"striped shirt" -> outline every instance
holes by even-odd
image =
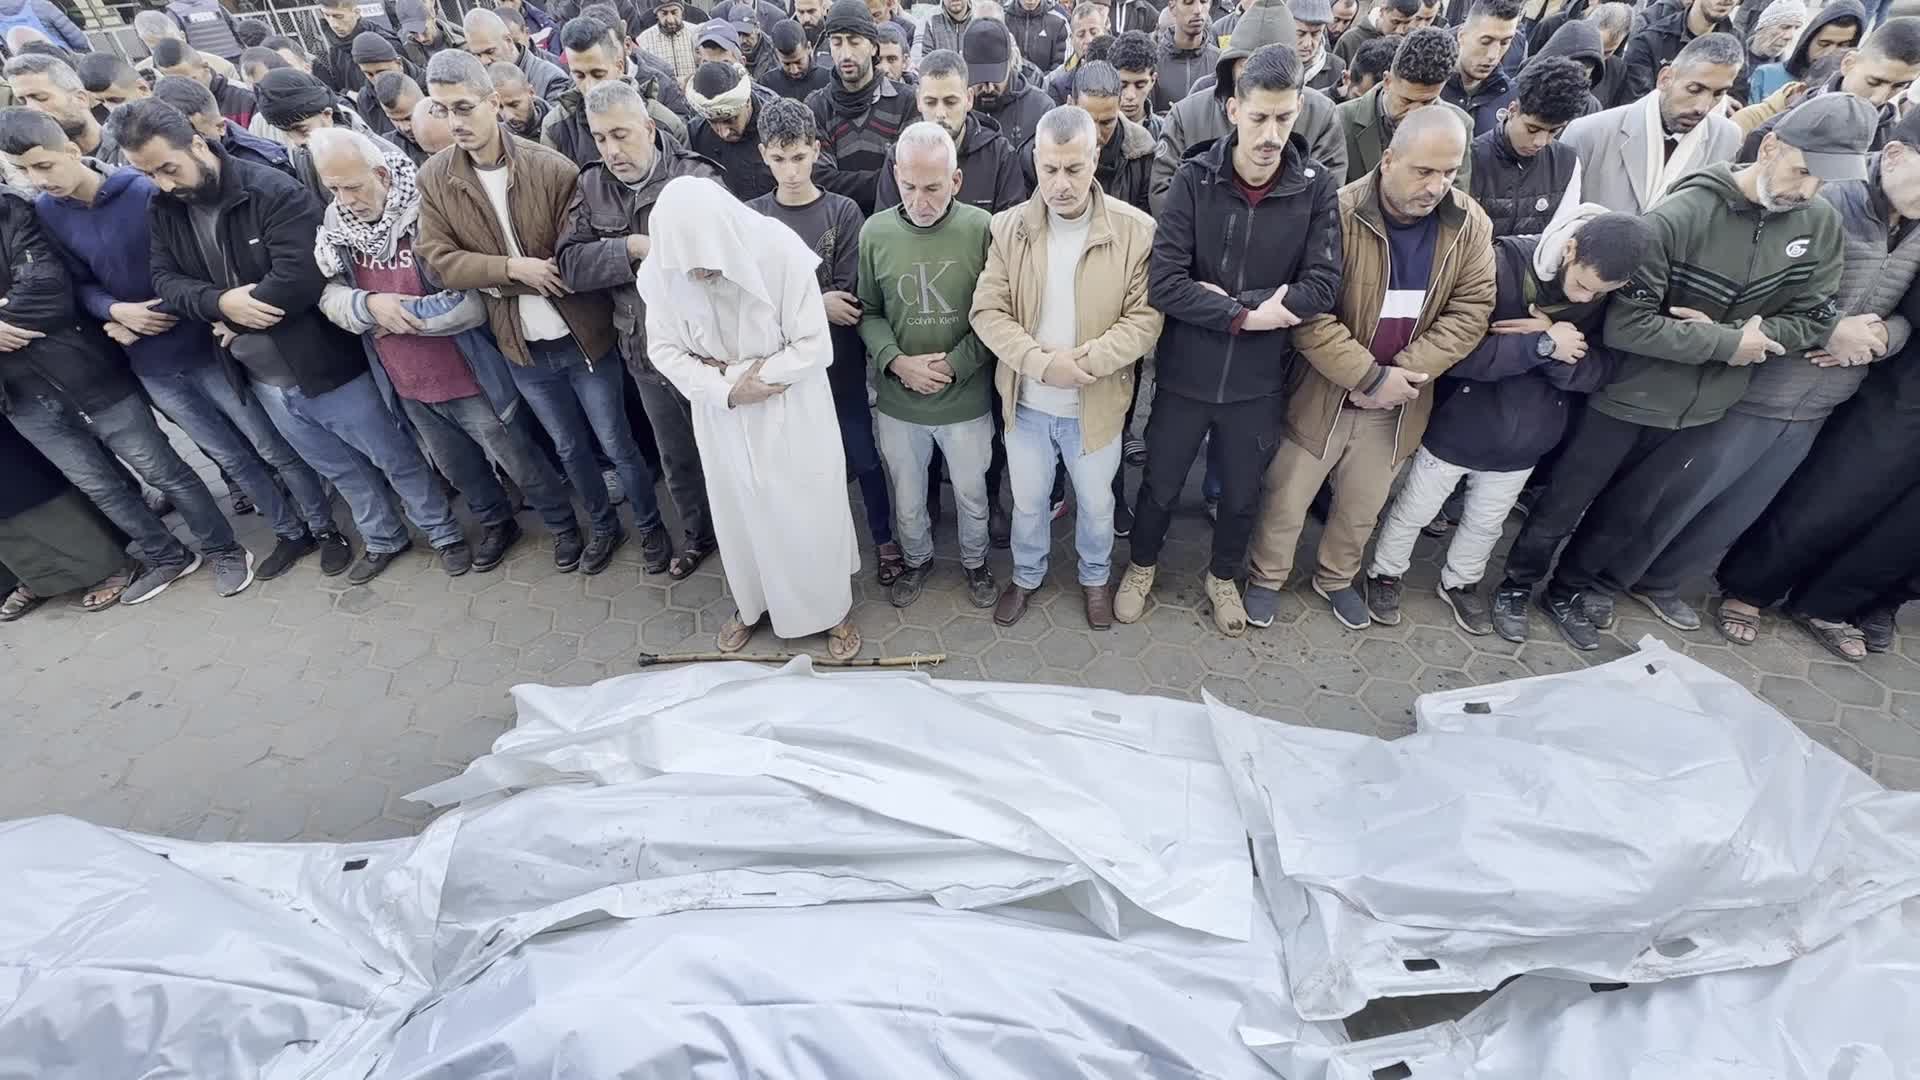
[[[1390,365],[1413,338],[1431,278],[1438,224],[1434,214],[1425,215],[1419,222],[1401,226],[1389,215],[1382,213],[1389,243],[1388,279],[1377,324],[1369,345],[1376,362]]]

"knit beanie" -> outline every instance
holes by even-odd
[[[822,32],[826,37],[836,33],[851,33],[863,35],[878,44],[878,27],[863,0],[835,0],[826,19]]]
[[[1756,19],[1748,33],[1749,37],[1772,26],[1788,23],[1797,23],[1804,26],[1809,18],[1809,12],[1802,0],[1773,0]]]
[[[1288,7],[1297,23],[1322,24],[1330,24],[1333,18],[1331,0],[1288,0]],[[1776,0],[1777,3],[1785,0]]]
[[[364,31],[354,38],[351,48],[352,59],[355,64],[367,64],[394,61],[399,59],[398,54],[391,42],[381,35],[372,31]]]
[[[315,76],[290,68],[269,70],[254,87],[257,109],[273,126],[284,129],[299,121],[333,109],[335,102],[334,93]]]

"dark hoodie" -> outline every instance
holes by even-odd
[[[1769,118],[1747,135],[1735,156],[1735,163],[1748,164],[1756,161],[1761,143],[1783,119],[1806,102],[1824,94],[1843,93],[1841,86],[1845,74],[1837,71],[1823,84],[1809,89],[1800,103]],[[1890,102],[1877,110],[1877,124],[1868,152],[1877,152],[1883,149],[1899,119],[1894,102]]]
[[[1158,57],[1157,77],[1151,98],[1153,112],[1164,112],[1187,95],[1202,76],[1211,74],[1219,62],[1220,50],[1208,33],[1203,32],[1198,46],[1192,49],[1180,49],[1174,44],[1172,27],[1168,27],[1155,34]]]
[[[975,113],[993,119],[1009,143],[1015,146],[1023,144],[1034,134],[1039,121],[1053,106],[1053,101],[1035,79],[1031,79],[1023,66],[1013,74],[1005,94],[989,104],[977,90],[975,97]]]
[[[1535,60],[1545,57],[1564,57],[1584,63],[1589,73],[1591,89],[1586,114],[1590,114],[1611,106],[1607,103],[1611,95],[1603,92],[1609,77],[1603,46],[1604,38],[1598,28],[1584,21],[1573,21],[1563,25],[1534,56]]]
[[[336,37],[323,19],[318,27],[321,38],[326,44],[325,60],[326,70],[314,72],[338,93],[350,97],[356,95],[369,82],[352,58],[353,39],[363,32],[372,32],[385,39],[398,55],[405,55],[405,45],[396,31],[382,21],[363,16],[352,31],[344,38]]]
[[[1821,30],[1843,20],[1851,20],[1855,26],[1852,44],[1856,46],[1861,42],[1866,13],[1860,0],[1837,0],[1822,8],[1805,27],[1784,61],[1762,65],[1749,73],[1747,81],[1748,104],[1762,100],[1788,82],[1804,80],[1812,66],[1808,50],[1816,34]]]
[[[1029,189],[1015,149],[994,121],[976,111],[969,113],[960,143],[959,164],[962,174],[962,184],[957,196],[959,202],[993,213],[1019,204],[1027,198]],[[894,148],[889,147],[879,173],[875,208],[876,212],[901,204],[901,200],[894,174]]]
[[[759,152],[758,121],[767,106],[780,99],[780,95],[756,83],[751,87],[752,115],[741,139],[731,143],[719,136],[706,118],[697,116],[689,126],[689,149],[719,167],[723,184],[739,200],[744,202],[773,191],[777,184]],[[812,176],[816,184],[823,184],[832,170],[832,156],[823,152],[817,157]]]

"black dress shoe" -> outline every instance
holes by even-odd
[[[348,576],[349,583],[357,585],[367,583],[385,571],[391,563],[412,549],[412,543],[410,539],[403,547],[394,552],[378,553],[370,551],[364,552],[359,562],[354,564]]]
[[[473,569],[479,572],[487,572],[498,566],[504,559],[509,551],[522,537],[522,530],[516,521],[510,518],[498,524],[484,527],[479,543],[473,550]]]

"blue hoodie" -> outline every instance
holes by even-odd
[[[92,204],[41,193],[34,202],[36,216],[67,264],[80,308],[102,324],[110,320],[113,303],[141,303],[156,298],[149,265],[151,232],[147,208],[158,190],[144,175],[129,166],[108,170],[96,162],[88,162],[106,177]],[[215,354],[210,325],[190,318],[181,318],[172,329],[158,335],[140,338],[127,350],[134,372],[143,375],[173,374],[214,361]],[[163,303],[157,310],[178,315]]]

